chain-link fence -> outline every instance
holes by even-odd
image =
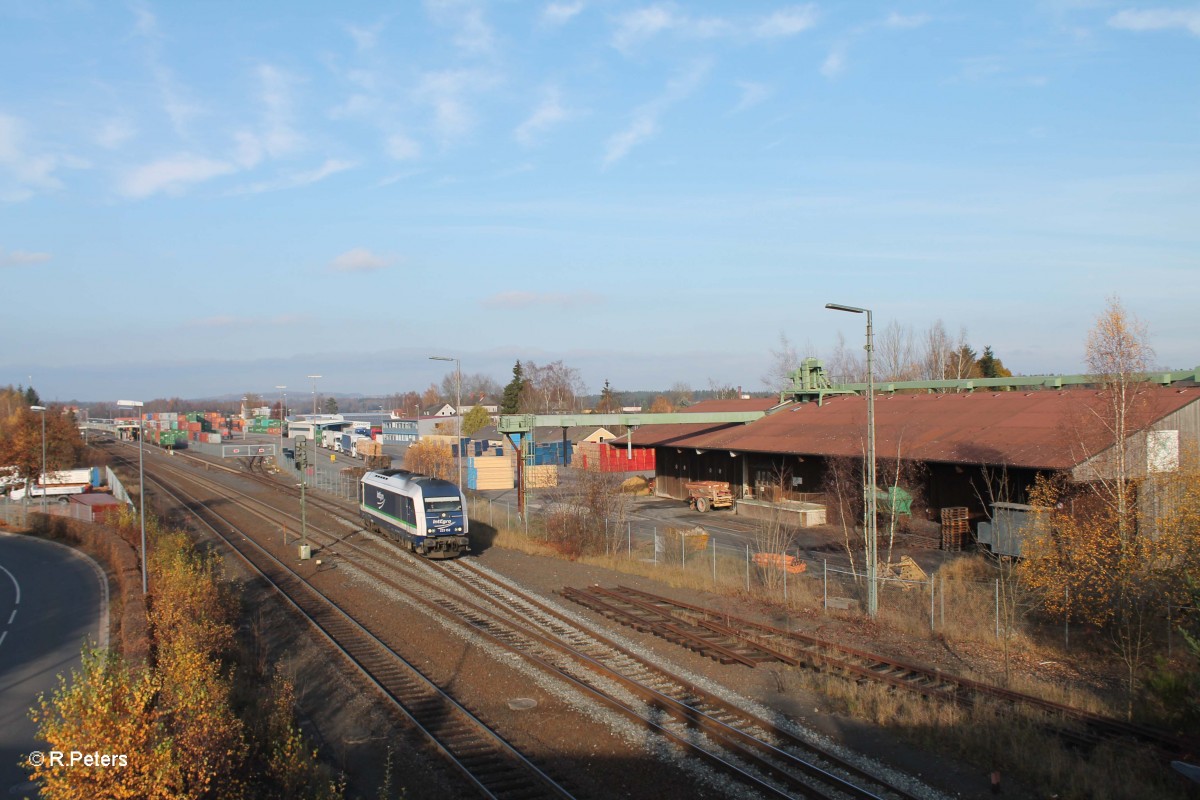
[[[699,526],[659,524],[642,518],[603,519],[603,548],[598,554],[626,563],[628,571],[659,576],[674,583],[767,599],[793,609],[821,609],[828,613],[866,613],[868,584],[862,563],[851,563],[849,557],[818,558],[778,546],[779,533],[766,528],[753,544],[735,544],[719,540]],[[1000,637],[1011,631],[1014,621],[999,580],[972,580],[936,574],[915,579],[902,577],[881,564],[877,578],[879,614],[912,629],[963,635],[965,623],[972,638]],[[480,523],[537,540],[546,540],[548,518],[558,512],[553,508],[531,508],[522,516],[512,503],[473,495],[468,501],[472,524]]]

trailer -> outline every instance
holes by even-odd
[[[734,503],[729,483],[724,481],[695,481],[684,484],[689,493],[688,504],[697,511],[702,513],[714,508],[732,508]]]

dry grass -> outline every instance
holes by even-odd
[[[984,770],[998,769],[1043,792],[1063,798],[1094,798],[1100,800],[1149,797],[1186,799],[1187,790],[1147,754],[1126,747],[1094,752],[1089,758],[1067,748],[1040,725],[1040,718],[983,703],[966,709],[827,674],[804,670],[790,670],[789,684],[824,696],[845,713],[877,724],[925,747],[976,763]],[[927,583],[902,589],[889,585],[881,593],[879,623],[894,638],[936,642],[952,649],[969,650],[978,661],[1003,665],[995,633],[994,594],[986,586],[996,573],[985,560],[962,559],[948,566],[937,577],[933,627],[930,623],[930,597]],[[670,587],[746,598],[803,613],[822,612],[824,587],[820,575],[789,575],[785,601],[780,573],[770,575],[751,565],[748,574],[745,558],[718,555],[714,561],[712,551],[686,553],[675,538],[674,547],[655,554],[650,544],[618,542],[616,553],[578,556],[577,562],[656,580]],[[1088,688],[1038,676],[1017,665],[1005,671],[999,666],[990,670],[964,670],[964,676],[1101,714],[1114,715],[1116,707]],[[1063,653],[1040,643],[1016,626],[1010,633],[1009,648],[1020,653],[1022,665],[1067,661]],[[501,528],[495,535],[494,545],[534,555],[562,557],[555,549],[540,541],[535,527],[528,533]],[[828,616],[859,620],[858,614],[827,611]],[[859,586],[842,584],[835,590],[853,596]]]

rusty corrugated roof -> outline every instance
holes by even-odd
[[[896,457],[924,461],[1056,469],[1071,468],[1113,444],[1113,437],[1098,420],[1104,419],[1105,397],[1091,389],[1050,391],[947,394],[880,395],[876,397],[876,451],[879,458]],[[654,444],[730,451],[861,457],[866,448],[866,397],[841,396],[826,400],[821,407],[814,403],[797,404],[749,424],[706,428],[686,434],[681,431],[670,437],[658,435],[658,429],[689,428],[693,426],[653,426]],[[1132,429],[1141,428],[1200,399],[1200,389],[1146,388],[1131,416]],[[634,444],[643,445],[641,429],[634,437]]]
[[[682,437],[694,436],[701,433],[742,426],[746,423],[730,423],[724,424],[702,423],[692,424],[681,423],[667,425],[659,424],[642,426],[633,432],[633,445],[640,446],[670,445]],[[706,400],[684,409],[679,413],[707,413],[757,411],[765,411],[778,404],[777,398],[750,398],[744,399]],[[624,443],[626,437],[622,436],[612,441]]]

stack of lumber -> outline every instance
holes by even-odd
[[[467,488],[477,490],[510,489],[515,488],[515,459],[509,455],[498,456],[490,455],[467,458]]]
[[[525,484],[527,489],[556,487],[558,483],[558,465],[540,465],[538,466],[526,466],[524,472]]]
[[[961,551],[969,533],[969,510],[965,507],[947,507],[941,509],[941,526],[942,540],[941,545],[943,550],[952,551]]]

